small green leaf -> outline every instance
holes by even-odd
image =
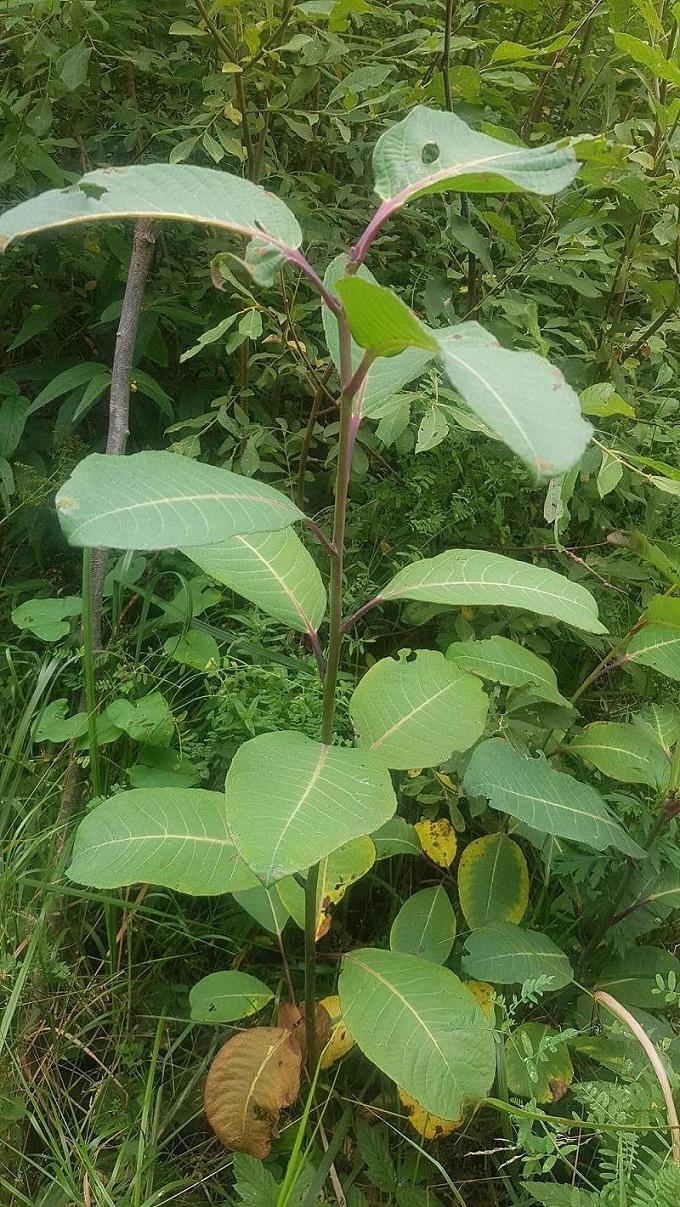
[[[205,670],[210,667],[217,668],[220,664],[219,648],[214,637],[207,633],[198,629],[190,628],[187,632],[173,636],[167,639],[163,647],[164,651],[168,656],[181,665],[185,665],[197,670]]]
[[[85,42],[81,42],[64,52],[59,61],[59,77],[69,91],[74,91],[84,83],[87,77],[89,62],[92,51],[92,47]]]
[[[92,454],[80,462],[57,494],[56,505],[62,527],[71,545],[143,550],[214,544],[215,538],[281,529],[301,518],[301,512],[284,495],[269,486],[170,452],[141,452],[123,457]]]
[[[87,713],[81,711],[67,718],[68,702],[67,698],[60,698],[47,705],[40,714],[35,726],[33,733],[34,740],[38,742],[46,741],[61,743],[81,736],[87,732],[88,724]]]
[[[559,690],[555,673],[546,661],[518,642],[501,636],[493,636],[484,640],[457,642],[450,645],[446,652],[446,657],[464,669],[482,677],[513,688],[529,686],[534,695],[559,705],[569,705]]]
[[[669,762],[662,748],[642,730],[634,725],[609,722],[596,722],[589,725],[573,738],[568,748],[589,764],[613,779],[626,783],[648,784],[652,787],[662,787],[669,779]]]
[[[606,631],[598,619],[596,600],[585,588],[552,571],[493,553],[464,549],[450,550],[435,557],[417,562],[401,570],[380,593],[379,600],[412,599],[430,603],[458,606],[490,605],[520,608],[558,619],[590,632],[599,633]]]
[[[456,920],[454,911],[445,889],[441,886],[423,889],[408,898],[402,906],[393,923],[390,932],[390,947],[392,951],[412,954],[438,964],[444,964],[450,955],[456,935]]]
[[[635,858],[642,858],[644,853],[641,847],[630,838],[610,813],[605,802],[596,789],[552,768],[545,758],[532,759],[519,753],[502,738],[493,738],[475,748],[466,771],[464,781],[465,791],[472,796],[486,796],[492,808],[509,814],[535,830],[567,839],[601,851],[611,846]]]
[[[435,651],[421,650],[410,660],[382,659],[370,668],[355,690],[350,703],[351,716],[358,733],[358,745],[369,750],[386,766],[397,769],[434,766],[442,762],[455,751],[467,750],[483,734],[488,708],[488,699],[477,679],[445,659],[443,655]]]
[[[274,934],[281,934],[290,916],[289,911],[277,892],[276,888],[269,889],[259,884],[233,893],[234,900],[261,926],[266,930]],[[300,887],[293,881],[296,888]],[[300,890],[304,896],[304,891]]]
[[[12,611],[11,617],[13,623],[17,628],[31,632],[40,639],[46,641],[54,641],[68,634],[72,628],[67,618],[79,616],[82,610],[81,598],[64,596],[60,598],[39,598],[28,600]]]
[[[651,668],[673,680],[680,681],[680,628],[674,625],[653,623],[646,625],[635,634],[627,646],[625,652],[626,661],[632,661]]]
[[[526,860],[521,848],[504,834],[498,833],[483,836],[467,844],[462,852],[458,868],[458,888],[460,905],[467,924],[472,929],[500,922],[520,923],[525,913],[529,898],[529,875]]]
[[[638,37],[620,31],[611,31],[617,49],[631,57],[640,66],[644,67],[651,72],[653,76],[667,81],[680,88],[680,66],[666,58],[658,49]]]
[[[343,304],[353,337],[360,347],[371,350],[376,356],[392,356],[402,352],[409,347],[413,347],[436,353],[438,346],[435,338],[393,291],[368,281],[359,276],[340,278],[335,284],[335,288]]]
[[[520,1025],[505,1041],[505,1057],[508,1088],[511,1094],[527,1099],[534,1099],[541,1104],[559,1101],[573,1081],[574,1071],[567,1043],[551,1043],[546,1052],[544,1040],[558,1040],[559,1033],[547,1024],[530,1022]],[[544,1052],[543,1058],[534,1062],[531,1057],[527,1060],[527,1046],[531,1049],[532,1056]]]
[[[126,733],[135,741],[151,746],[168,746],[175,730],[171,711],[163,695],[157,690],[136,701],[124,699],[114,700],[107,708],[108,717],[118,729]]]
[[[519,984],[545,976],[551,976],[550,992],[557,990],[572,982],[573,971],[567,957],[549,937],[537,931],[527,930],[510,923],[498,923],[492,926],[475,929],[466,939],[463,960],[463,969],[466,974],[476,979],[496,984]]]
[[[153,883],[193,895],[216,895],[254,886],[255,878],[238,856],[226,822],[223,794],[199,789],[158,788],[124,791],[95,807],[78,826],[68,877],[76,882],[98,888],[115,888],[137,883]]]
[[[636,418],[636,413],[633,407],[621,398],[611,383],[603,382],[587,387],[580,395],[581,410],[585,414],[603,418],[621,415],[632,418]]]
[[[601,464],[598,473],[596,483],[599,496],[602,498],[613,491],[619,483],[623,475],[623,467],[619,458],[612,455],[605,451],[602,456]]]
[[[189,1001],[192,1021],[205,1023],[222,1024],[248,1017],[258,1012],[273,999],[273,994],[263,982],[256,978],[240,971],[224,971],[210,974],[197,983],[190,992]]]
[[[394,817],[370,835],[376,848],[376,859],[380,860],[398,855],[422,856],[422,847],[414,827],[401,817]]]
[[[339,987],[344,1023],[365,1055],[426,1110],[442,1118],[460,1119],[471,1106],[483,1099],[493,1081],[495,1067],[494,1042],[490,1024],[470,991],[447,969],[416,956],[374,949],[353,951],[344,957]]]
[[[235,844],[246,863],[266,885],[295,872],[304,870],[353,838],[369,833],[393,815],[397,804],[388,770],[369,752],[325,745],[294,731],[265,733],[242,744],[233,759],[226,780],[226,813]]]

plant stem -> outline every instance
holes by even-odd
[[[96,692],[94,651],[92,625],[91,567],[92,561],[92,550],[86,547],[83,551],[82,593],[82,629],[84,656],[84,681],[88,726],[88,744],[90,760],[90,770],[93,795],[100,796],[102,787],[101,780],[96,715]]]

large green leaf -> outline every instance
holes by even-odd
[[[390,947],[392,951],[412,954],[438,964],[445,963],[451,952],[456,934],[456,920],[454,911],[446,891],[442,885],[431,888],[425,888],[407,898],[396,916],[390,931]]]
[[[455,642],[447,648],[446,657],[464,669],[497,683],[514,688],[529,686],[534,695],[557,704],[568,703],[559,691],[555,672],[545,660],[517,642],[502,636],[496,635],[483,640]]]
[[[676,985],[680,985],[680,960],[669,951],[651,946],[628,947],[624,955],[609,960],[597,978],[597,989],[608,993],[627,1005],[660,1010],[665,1009],[664,992],[660,991],[656,978],[660,976],[665,983],[670,973],[674,973]]]
[[[358,744],[372,751],[386,766],[397,769],[434,766],[448,758],[453,752],[467,750],[483,734],[488,708],[488,699],[477,679],[446,660],[442,653],[422,649],[411,660],[384,658],[369,669],[354,692],[350,704],[350,711],[358,736]]]
[[[326,593],[317,565],[292,527],[279,531],[236,536],[216,544],[182,549],[202,570],[261,608],[276,619],[298,631],[312,633],[319,628],[326,609]]]
[[[446,1120],[459,1118],[488,1092],[495,1072],[494,1042],[490,1024],[472,994],[451,971],[412,955],[374,949],[353,951],[344,958],[339,987],[344,1024],[366,1056],[428,1111]]]
[[[673,625],[657,623],[652,623],[645,626],[633,636],[625,651],[625,659],[653,668],[667,677],[680,682],[680,627]]]
[[[643,729],[631,724],[608,722],[594,722],[586,727],[571,740],[568,749],[609,777],[627,783],[647,784],[653,787],[663,786],[669,779],[669,761],[664,751]]]
[[[647,734],[668,753],[680,739],[680,710],[672,704],[651,702],[638,712],[632,716],[633,723]]]
[[[655,864],[654,859],[650,857],[635,868],[624,895],[617,904],[617,910],[625,915],[617,924],[619,932],[631,938],[635,938],[659,927],[674,913],[680,909],[680,869],[671,866],[660,873]]]
[[[458,867],[458,888],[460,905],[467,924],[472,929],[500,922],[519,923],[525,914],[529,898],[529,875],[525,857],[520,847],[502,832],[483,836],[467,844],[462,853]]]
[[[79,825],[75,838],[72,861],[67,873],[72,880],[98,888],[115,888],[141,882],[156,884],[194,895],[214,895],[247,888],[256,883],[252,874],[239,857],[228,828],[223,794],[200,789],[146,788],[122,792],[94,808]]]
[[[486,796],[491,807],[515,817],[535,830],[583,844],[597,850],[613,847],[635,858],[642,858],[645,852],[626,833],[610,813],[605,802],[596,789],[552,768],[546,759],[525,757],[501,738],[494,738],[478,746],[473,753],[465,773],[464,787],[469,796]]]
[[[243,744],[234,756],[226,781],[227,816],[236,846],[246,863],[266,885],[312,865],[353,838],[370,833],[393,815],[397,804],[388,770],[367,751],[324,745],[292,730],[261,735]]]
[[[467,322],[436,333],[442,362],[452,384],[483,423],[527,464],[538,478],[554,477],[565,473],[579,461],[591,438],[593,428],[582,416],[577,394],[567,383],[559,369],[533,352],[507,350],[489,333],[476,322]]]
[[[92,454],[79,463],[56,497],[56,506],[62,527],[71,545],[112,547],[122,549],[149,550],[213,544],[218,538],[285,528],[303,515],[287,497],[269,486],[168,451],[148,452],[123,457]]]
[[[214,972],[201,979],[190,991],[189,1000],[191,1019],[198,1022],[221,1024],[247,1017],[259,1011],[273,998],[273,994],[262,981],[246,973],[235,970]]]
[[[599,633],[606,631],[598,619],[596,601],[587,589],[552,571],[493,553],[477,550],[455,549],[410,565],[398,572],[378,596],[381,601],[393,599],[412,599],[430,603],[458,606],[490,605],[523,609],[559,619],[590,632]]]
[[[285,204],[268,191],[238,176],[208,168],[190,165],[147,164],[99,169],[86,174],[75,187],[47,191],[6,211],[0,219],[0,251],[17,238],[45,230],[93,221],[143,217],[196,223],[236,232],[253,241],[248,248],[247,260],[257,280],[264,284],[271,282],[276,271],[286,259],[286,250],[300,247],[302,233],[295,217]]]
[[[432,360],[433,352],[420,347],[410,347],[396,355],[378,358],[371,366],[362,388],[361,410],[364,416],[369,417],[377,414],[384,403],[398,393],[407,384],[422,374]],[[327,344],[334,364],[338,369],[340,362],[340,345],[337,319],[328,307],[324,307],[322,315]],[[347,260],[344,254],[333,259],[325,274],[324,281],[327,288],[334,291],[338,281],[345,276]],[[363,356],[363,349],[353,338],[352,343],[352,367],[355,371]],[[356,272],[357,279],[377,285],[375,276],[362,264]]]
[[[527,930],[510,923],[498,923],[472,931],[466,939],[463,960],[463,971],[473,978],[495,984],[518,984],[544,976],[552,977],[550,990],[555,991],[570,983],[573,978],[573,971],[567,957],[547,935],[537,931]]]
[[[455,115],[417,105],[407,117],[383,134],[375,146],[373,157],[375,191],[394,210],[416,196],[452,189],[478,193],[527,191],[543,195],[553,194],[567,186],[579,171],[573,148],[566,143],[530,148],[509,144],[473,130]]]

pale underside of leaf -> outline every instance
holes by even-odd
[[[474,978],[494,984],[516,984],[545,975],[552,978],[551,990],[556,990],[570,983],[573,978],[573,971],[567,957],[552,941],[549,937],[537,931],[529,931],[509,923],[502,923],[472,930],[466,941],[466,953],[463,958],[463,970]]]

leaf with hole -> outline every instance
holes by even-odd
[[[600,850],[613,847],[634,858],[642,858],[644,853],[641,847],[630,838],[610,813],[604,800],[594,787],[580,782],[566,773],[557,771],[543,758],[533,759],[520,754],[503,739],[495,738],[479,745],[473,753],[465,773],[464,787],[469,796],[486,796],[492,808],[516,818],[534,830],[566,839]]]
[[[559,620],[592,633],[606,632],[598,618],[596,601],[587,589],[552,571],[493,553],[477,550],[453,549],[431,558],[416,562],[400,570],[379,594],[379,602],[397,599],[410,599],[423,602],[453,606],[473,606],[477,605],[520,608]]]
[[[527,930],[510,923],[497,923],[473,930],[466,939],[462,966],[466,975],[495,984],[519,984],[545,976],[551,977],[550,992],[555,991],[571,983],[573,976],[573,970],[567,957],[547,935],[537,931]]]
[[[521,848],[504,834],[498,833],[483,836],[468,843],[462,852],[458,867],[458,888],[461,910],[470,929],[500,922],[520,923],[526,911],[529,898],[529,875],[526,860]]]
[[[344,1021],[361,1051],[430,1113],[453,1120],[484,1098],[493,1080],[495,1068],[494,1042],[490,1024],[470,992],[450,970],[416,956],[375,949],[353,951],[344,957],[339,985]]]
[[[603,721],[593,723],[587,726],[570,741],[568,749],[587,763],[611,778],[625,783],[646,784],[652,787],[661,787],[669,780],[669,761],[664,751],[646,732],[635,725]]]
[[[322,622],[326,607],[326,594],[319,570],[310,554],[292,527],[280,531],[238,535],[214,545],[182,549],[203,571],[259,607],[269,615],[299,632],[315,633]]]
[[[245,862],[266,885],[321,860],[349,840],[369,833],[395,814],[396,802],[389,773],[368,751],[324,745],[292,730],[263,734],[244,743],[233,758],[226,780],[226,812],[234,841]]]
[[[163,219],[195,223],[236,233],[250,241],[245,260],[258,283],[268,286],[285,261],[287,251],[298,248],[302,241],[302,233],[296,219],[284,203],[266,190],[241,177],[209,168],[175,164],[146,164],[100,169],[86,173],[74,187],[47,191],[8,210],[0,218],[0,251],[15,239],[47,230],[96,221],[135,218]]]
[[[223,1024],[244,1018],[256,1013],[273,999],[273,994],[263,982],[247,973],[229,970],[210,974],[194,985],[189,994],[190,1016],[192,1021],[206,1023]]]
[[[425,888],[407,898],[396,916],[390,931],[390,947],[392,951],[413,954],[438,964],[444,964],[451,953],[456,934],[456,920],[454,911],[445,889],[441,885],[433,888]]]
[[[159,788],[124,791],[95,807],[78,826],[68,876],[72,881],[98,888],[115,888],[137,883],[152,883],[193,895],[215,895],[250,887],[255,884],[255,878],[239,857],[228,828],[223,794],[200,789]]]
[[[488,699],[477,679],[449,661],[439,652],[421,649],[411,658],[385,658],[374,664],[366,673],[355,690],[350,702],[350,712],[358,737],[358,745],[369,750],[388,767],[398,769],[434,766],[449,758],[454,751],[465,751],[483,735],[488,708]]]
[[[303,516],[296,506],[278,491],[269,486],[172,452],[140,452],[123,457],[92,454],[81,461],[56,495],[56,507],[63,530],[71,545],[147,550],[214,544],[216,538],[285,528]]]
[[[282,1027],[256,1027],[233,1036],[218,1052],[209,1069],[204,1092],[205,1111],[211,1127],[225,1146],[261,1159],[267,1156],[277,1132],[277,1124],[280,1111],[294,1102],[298,1096],[300,1085],[301,1055],[299,1044],[291,1031]]]

